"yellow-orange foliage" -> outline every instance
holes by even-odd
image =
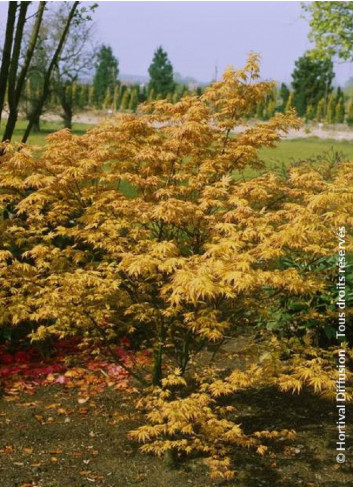
[[[249,167],[262,169],[259,148],[272,146],[291,128],[298,128],[299,122],[294,113],[277,114],[266,123],[247,126],[246,115],[273,90],[273,83],[259,81],[258,57],[252,54],[243,70],[227,69],[221,81],[215,83],[201,96],[187,96],[174,104],[159,100],[149,104],[137,115],[121,115],[77,137],[64,130],[50,136],[40,156],[34,156],[31,149],[8,145],[1,159],[0,182],[1,189],[0,202],[5,217],[0,222],[0,323],[4,325],[31,324],[33,340],[54,336],[81,335],[84,345],[99,340],[114,342],[127,335],[133,339],[135,348],[150,349],[153,354],[153,383],[158,387],[149,403],[151,425],[134,434],[147,444],[145,450],[160,453],[170,448],[202,451],[209,454],[214,472],[231,476],[227,456],[206,426],[219,427],[220,444],[236,441],[245,446],[254,445],[259,453],[265,453],[265,448],[254,440],[262,438],[245,436],[239,427],[219,418],[220,411],[215,411],[216,397],[234,392],[238,373],[191,394],[158,396],[168,391],[165,379],[177,367],[180,380],[193,374],[188,367],[203,347],[221,341],[241,327],[265,324],[293,298],[303,305],[295,320],[286,316],[280,320],[296,335],[296,326],[317,323],[316,330],[321,328],[333,309],[317,307],[316,299],[332,287],[333,273],[314,265],[333,258],[337,250],[337,228],[344,225],[348,236],[352,233],[353,163],[346,163],[294,166],[284,175],[270,171],[247,181],[242,172]],[[294,375],[288,366],[282,373],[261,365],[253,380],[266,376],[271,383],[275,375]],[[299,384],[291,384],[286,377],[281,377],[282,389],[299,390]],[[153,402],[157,404],[167,422],[159,421]],[[188,435],[188,442],[172,438],[176,432]],[[194,435],[194,421],[204,435]],[[352,244],[347,242],[347,252],[352,252]],[[298,382],[305,383],[309,378],[299,377]]]

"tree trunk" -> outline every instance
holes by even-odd
[[[18,105],[16,99],[16,79],[23,35],[24,25],[25,25],[27,12],[30,2],[20,2],[20,9],[16,27],[16,29],[13,47],[11,61],[8,76],[8,93],[9,115],[2,141],[12,140],[11,139],[17,120],[18,114]]]
[[[3,140],[11,140],[17,120],[18,114],[18,107],[24,84],[33,55],[43,17],[44,10],[47,2],[41,1],[38,6],[36,16],[36,20],[34,24],[26,53],[23,65],[17,80],[16,77],[18,66],[19,55],[22,41],[24,25],[26,21],[26,14],[30,2],[21,2],[20,12],[16,30],[15,42],[12,57],[9,76],[9,85],[8,89],[9,107],[10,111],[8,120],[3,138]]]
[[[44,78],[43,90],[36,111],[30,119],[23,137],[21,142],[25,143],[33,127],[34,122],[41,115],[43,108],[45,102],[49,94],[49,90],[51,77],[53,71],[59,59],[60,54],[64,45],[67,35],[69,31],[70,25],[75,15],[78,6],[80,1],[74,2],[67,19],[66,24],[54,54]]]
[[[170,469],[176,469],[178,464],[178,455],[176,450],[174,449],[168,449],[165,453],[164,455],[165,461],[166,466]]]
[[[64,127],[71,130],[72,128],[72,114],[70,115],[65,114],[64,121]]]
[[[62,107],[64,111],[63,115],[64,127],[71,130],[72,128],[72,120],[73,114],[72,105],[68,102],[67,101],[62,99]]]
[[[17,80],[16,87],[16,101],[18,105],[25,81],[32,58],[38,37],[41,24],[45,8],[47,1],[40,1],[38,7],[36,14],[36,18],[31,34],[22,68]]]
[[[6,28],[4,44],[3,46],[2,61],[0,71],[0,122],[1,118],[5,100],[6,89],[7,85],[9,68],[10,66],[12,46],[14,30],[16,16],[17,4],[19,2],[13,1],[8,3],[8,12]]]
[[[33,125],[32,131],[35,133],[39,133],[40,131],[40,117],[39,117],[34,120]]]
[[[2,141],[10,141],[12,137],[17,121],[18,115],[18,111],[13,108],[12,107],[12,111],[11,108],[9,114]]]
[[[153,385],[155,386],[159,386],[161,385],[162,375],[162,348],[160,345],[154,352],[154,357],[153,378]]]

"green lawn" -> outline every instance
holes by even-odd
[[[44,145],[46,141],[46,136],[55,131],[57,131],[63,128],[63,123],[60,121],[41,121],[40,127],[41,129],[40,133],[31,133],[28,140],[28,143],[34,145]],[[16,126],[13,139],[15,141],[20,141],[24,133],[25,129],[27,125],[27,121],[19,120]],[[73,132],[76,134],[82,134],[89,129],[92,125],[80,123],[73,123]],[[4,128],[4,121],[1,125],[0,132],[2,135]]]
[[[288,140],[283,140],[278,144],[276,148],[264,148],[260,150],[260,157],[264,162],[267,169],[274,169],[283,167],[287,167],[293,162],[303,162],[316,159],[319,156],[325,156],[331,160],[338,153],[342,160],[353,161],[353,141],[345,140],[341,141],[326,139],[322,139],[315,137],[304,138]],[[247,168],[245,171],[237,175],[243,178],[247,179],[258,175],[259,171]]]
[[[261,157],[271,166],[277,163],[283,163],[288,164],[292,161],[296,161],[308,158],[312,158],[320,154],[336,152],[341,153],[343,157],[353,161],[353,141],[339,141],[327,139],[320,139],[316,137],[310,137],[308,138],[285,140],[281,141],[277,147],[273,149],[269,148],[262,149],[260,153]]]

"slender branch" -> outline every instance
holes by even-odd
[[[9,115],[2,140],[6,141],[11,139],[17,119],[16,83],[16,79],[20,55],[23,36],[24,27],[26,20],[26,15],[30,2],[24,1],[20,3],[20,9],[16,26],[16,29],[12,53],[10,66],[8,74],[8,97]]]
[[[148,384],[144,379],[127,366],[114,351],[111,347],[110,343],[107,339],[105,331],[101,328],[99,326],[95,319],[88,313],[86,311],[85,314],[90,320],[99,334],[100,334],[104,341],[106,346],[108,349],[110,353],[116,362],[117,363],[123,368],[133,377],[140,382],[143,386],[147,386]]]
[[[40,1],[38,7],[36,14],[36,20],[34,24],[28,46],[26,53],[24,62],[20,73],[17,81],[15,93],[16,103],[18,105],[22,90],[25,79],[26,78],[30,63],[32,59],[38,36],[44,12],[47,2],[45,1]]]
[[[41,113],[45,102],[49,93],[49,89],[51,78],[52,73],[58,61],[69,31],[71,23],[76,13],[77,8],[80,2],[75,0],[70,11],[63,31],[57,47],[55,51],[52,59],[50,63],[44,79],[43,88],[40,100],[39,100],[36,108],[32,115],[28,124],[25,132],[22,139],[22,143],[26,142],[34,124],[35,120],[37,120]]]
[[[6,28],[4,44],[3,49],[1,66],[0,71],[0,120],[1,122],[2,110],[3,112],[6,91],[8,80],[8,74],[10,66],[11,56],[13,37],[16,15],[16,11],[18,6],[18,2],[14,1],[8,1],[8,12]]]

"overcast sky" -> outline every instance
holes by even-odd
[[[299,1],[231,2],[179,1],[152,2],[112,1],[106,2],[98,1],[99,6],[94,14],[97,39],[110,45],[119,61],[120,73],[146,76],[156,46],[162,45],[167,51],[175,71],[185,76],[192,76],[201,81],[210,81],[214,76],[216,64],[220,73],[229,64],[239,67],[243,64],[249,51],[259,52],[262,57],[262,77],[279,81],[289,81],[294,62],[310,45],[307,39],[308,21],[302,18],[303,13]],[[353,75],[353,64],[336,65],[337,82],[342,84]],[[1,19],[0,26],[4,28],[6,17],[7,2],[1,1],[0,9]]]
[[[183,75],[192,76],[202,81],[208,81],[213,79],[216,64],[220,73],[229,63],[238,66],[243,64],[248,52],[252,50],[260,53],[262,57],[262,74],[264,78],[289,81],[294,62],[310,45],[307,39],[308,23],[302,16],[303,12],[299,2],[272,1],[258,2],[224,2],[220,1],[206,2],[170,2],[144,2],[115,1],[100,3],[95,15],[97,23],[97,33],[102,40],[112,46],[116,55],[119,59],[121,72],[129,74],[146,75],[155,48],[161,44],[167,51],[175,70]],[[336,67],[338,82],[343,84],[353,73],[353,67],[347,64]]]

